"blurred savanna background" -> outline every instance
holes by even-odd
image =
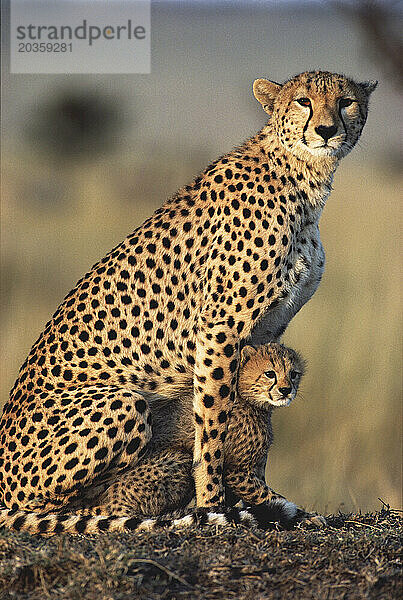
[[[284,342],[302,351],[309,365],[300,396],[289,409],[278,410],[274,417],[275,443],[269,457],[268,480],[271,486],[297,503],[322,512],[342,510],[374,510],[380,507],[378,496],[395,508],[401,508],[401,388],[400,185],[401,181],[399,135],[402,77],[402,7],[398,2],[349,0],[331,1],[192,2],[152,1],[152,70],[150,75],[11,75],[8,71],[7,35],[4,39],[3,84],[1,247],[2,272],[1,317],[2,345],[0,403],[5,401],[23,360],[51,314],[79,277],[174,192],[216,158],[257,131],[265,123],[265,115],[251,94],[252,80],[264,76],[280,82],[303,70],[317,68],[344,73],[359,80],[378,79],[380,83],[372,98],[369,118],[359,146],[343,161],[336,174],[333,192],[322,216],[321,233],[327,256],[326,273],[317,293],[293,320],[284,336]]]

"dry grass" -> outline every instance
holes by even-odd
[[[328,258],[325,277],[315,297],[292,322],[283,340],[298,349],[308,358],[309,370],[303,385],[303,396],[288,409],[279,410],[274,419],[276,441],[270,457],[269,478],[271,485],[299,504],[322,511],[336,511],[343,502],[345,510],[375,510],[378,495],[394,506],[401,506],[400,345],[401,319],[399,268],[399,180],[382,168],[353,166],[347,159],[336,176],[335,188],[322,219],[322,236]],[[143,164],[133,157],[121,157],[96,164],[83,164],[70,168],[60,164],[47,166],[37,158],[22,155],[10,157],[3,164],[2,241],[3,278],[2,331],[3,346],[1,396],[3,401],[30,346],[63,296],[89,267],[156,208],[171,193],[207,163],[205,158],[174,160],[143,152]],[[151,167],[163,158],[157,179]]]
[[[128,598],[143,600],[218,600],[224,599],[249,600],[298,600],[315,599],[383,600],[398,598],[401,590],[401,564],[400,560],[402,521],[395,511],[383,510],[365,515],[340,514],[329,518],[330,528],[318,531],[276,531],[248,530],[242,527],[211,527],[183,532],[163,530],[150,533],[71,537],[66,535],[49,539],[6,531],[0,532],[0,600],[124,600]]]

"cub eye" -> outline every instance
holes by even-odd
[[[301,373],[299,373],[294,370],[293,369],[290,373],[291,380],[292,378],[293,380],[297,378],[300,374]]]
[[[341,100],[340,98],[339,105],[342,109],[343,108],[350,106],[354,101],[353,99],[347,98],[342,98]]]
[[[267,378],[271,379],[275,379],[276,377],[275,372],[271,370],[272,371],[268,371],[264,372],[264,374]]]
[[[305,107],[309,107],[311,106],[311,102],[309,98],[307,98],[303,97],[296,100],[300,105]]]

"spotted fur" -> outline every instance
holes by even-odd
[[[183,527],[213,523],[218,524],[242,523],[267,528],[272,521],[278,521],[284,526],[288,527],[302,520],[321,525],[325,523],[317,516],[309,515],[271,490],[265,483],[264,473],[268,450],[272,442],[271,413],[274,407],[289,404],[295,397],[305,364],[296,352],[279,344],[273,343],[256,349],[249,346],[243,348],[237,395],[229,421],[228,433],[224,446],[224,480],[236,502],[240,498],[251,505],[248,511],[195,512],[177,510],[186,506],[194,495],[194,482],[192,476],[192,453],[194,441],[194,426],[192,406],[192,389],[178,401],[176,406],[160,407],[153,422],[153,440],[149,454],[141,460],[128,472],[120,474],[110,486],[91,490],[91,495],[83,495],[62,512],[45,515],[26,511],[0,511],[0,523],[15,529],[43,535],[50,535],[61,532],[80,533],[98,533],[102,530],[119,531],[153,529],[160,526]]]
[[[224,502],[223,449],[229,412],[234,401],[241,345],[249,338],[255,344],[277,340],[295,314],[317,289],[324,267],[324,254],[317,225],[338,163],[356,144],[366,121],[369,97],[376,83],[357,83],[343,76],[326,72],[305,72],[280,85],[263,79],[255,81],[254,94],[270,115],[268,125],[241,146],[211,164],[189,185],[185,186],[95,266],[73,287],[33,346],[4,407],[0,428],[0,494],[2,503],[11,510],[44,510],[66,506],[87,490],[112,480],[122,471],[135,465],[151,438],[149,416],[154,397],[178,398],[182,386],[193,380],[195,420],[194,471],[198,506],[210,507]]]

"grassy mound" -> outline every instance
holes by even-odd
[[[403,526],[402,518],[397,511],[384,509],[376,513],[332,515],[328,517],[329,527],[323,530],[308,530],[300,528],[290,531],[273,531],[249,530],[243,527],[215,527],[182,531],[162,530],[151,533],[90,536],[58,536],[48,539],[21,533],[15,534],[5,530],[0,532],[0,600],[28,600],[61,599],[110,600],[139,599],[143,600],[178,599],[228,600],[303,599],[397,599],[402,591],[400,554]]]

